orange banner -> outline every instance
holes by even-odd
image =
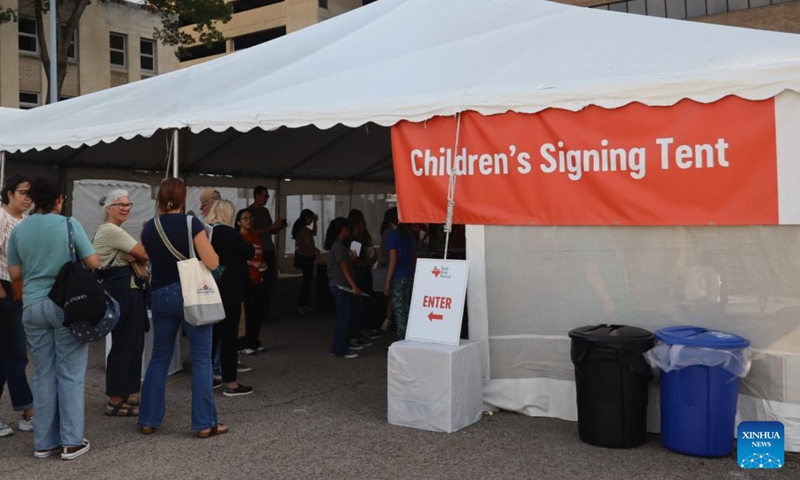
[[[649,107],[637,103],[611,110],[591,106],[579,112],[547,110],[534,114],[509,113],[486,117],[474,112],[462,113],[458,146],[456,150],[456,117],[437,117],[423,123],[401,122],[392,129],[394,165],[399,208],[403,222],[441,223],[445,221],[449,175],[454,169],[458,175],[455,193],[454,222],[459,224],[520,225],[772,225],[778,224],[777,162],[774,100],[750,101],[730,96],[709,105],[686,100],[669,107]]]

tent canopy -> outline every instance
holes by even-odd
[[[184,135],[180,145],[181,172],[347,180],[392,180],[391,149],[387,127],[401,120],[420,121],[469,109],[488,114],[510,111],[535,112],[550,107],[577,110],[591,104],[612,108],[634,102],[667,106],[686,98],[708,103],[728,95],[764,100],[785,90],[800,91],[800,36],[703,24],[575,7],[537,0],[383,0],[278,39],[200,65],[32,110],[23,121],[0,132],[0,147],[27,160],[70,166],[160,169],[164,170],[169,129],[183,128],[192,134]]]

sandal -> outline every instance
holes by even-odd
[[[197,432],[197,437],[203,439],[228,433],[229,430],[227,426],[223,424],[218,424],[206,430],[202,430]]]
[[[125,401],[123,402],[131,406],[136,407],[140,406],[140,400],[142,400],[138,397],[134,399],[127,397]]]
[[[140,426],[139,430],[141,434],[148,435],[152,434],[156,431],[155,427],[144,426]]]
[[[116,404],[109,401],[105,408],[105,414],[111,416],[120,416],[124,417],[139,416],[139,409],[136,407],[128,404],[123,401]]]

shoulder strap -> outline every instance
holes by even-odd
[[[190,258],[195,258],[195,253],[192,234],[192,220],[194,217],[187,215],[187,227],[188,241],[190,254]]]
[[[179,261],[187,260],[187,258],[180,253],[171,243],[168,239],[165,233],[162,225],[160,221],[160,216],[156,215],[154,218],[154,222],[158,233],[162,241],[173,256]],[[190,252],[192,248],[190,241]]]
[[[73,263],[77,261],[77,256],[74,243],[74,235],[70,217],[66,217],[67,226],[68,240],[71,259]]]

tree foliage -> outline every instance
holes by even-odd
[[[161,27],[154,28],[153,37],[164,45],[175,47],[178,58],[186,58],[190,57],[187,47],[199,42],[208,46],[226,39],[217,28],[218,23],[227,23],[231,19],[233,12],[232,6],[224,0],[144,0],[141,5],[161,18]],[[79,24],[80,19],[91,0],[57,0],[58,19],[60,24],[56,54],[57,66],[57,90],[60,96],[66,76],[70,42]],[[48,29],[44,16],[49,10],[49,0],[20,0],[20,8],[33,6],[34,19],[37,25],[37,34],[39,46],[39,54],[49,85],[50,79],[50,53],[44,34]],[[0,24],[17,21],[19,12],[13,9],[0,10]],[[192,33],[181,30],[182,26],[194,24],[190,29]],[[125,0],[100,0],[104,2],[123,1]],[[47,104],[51,101],[48,87]]]

